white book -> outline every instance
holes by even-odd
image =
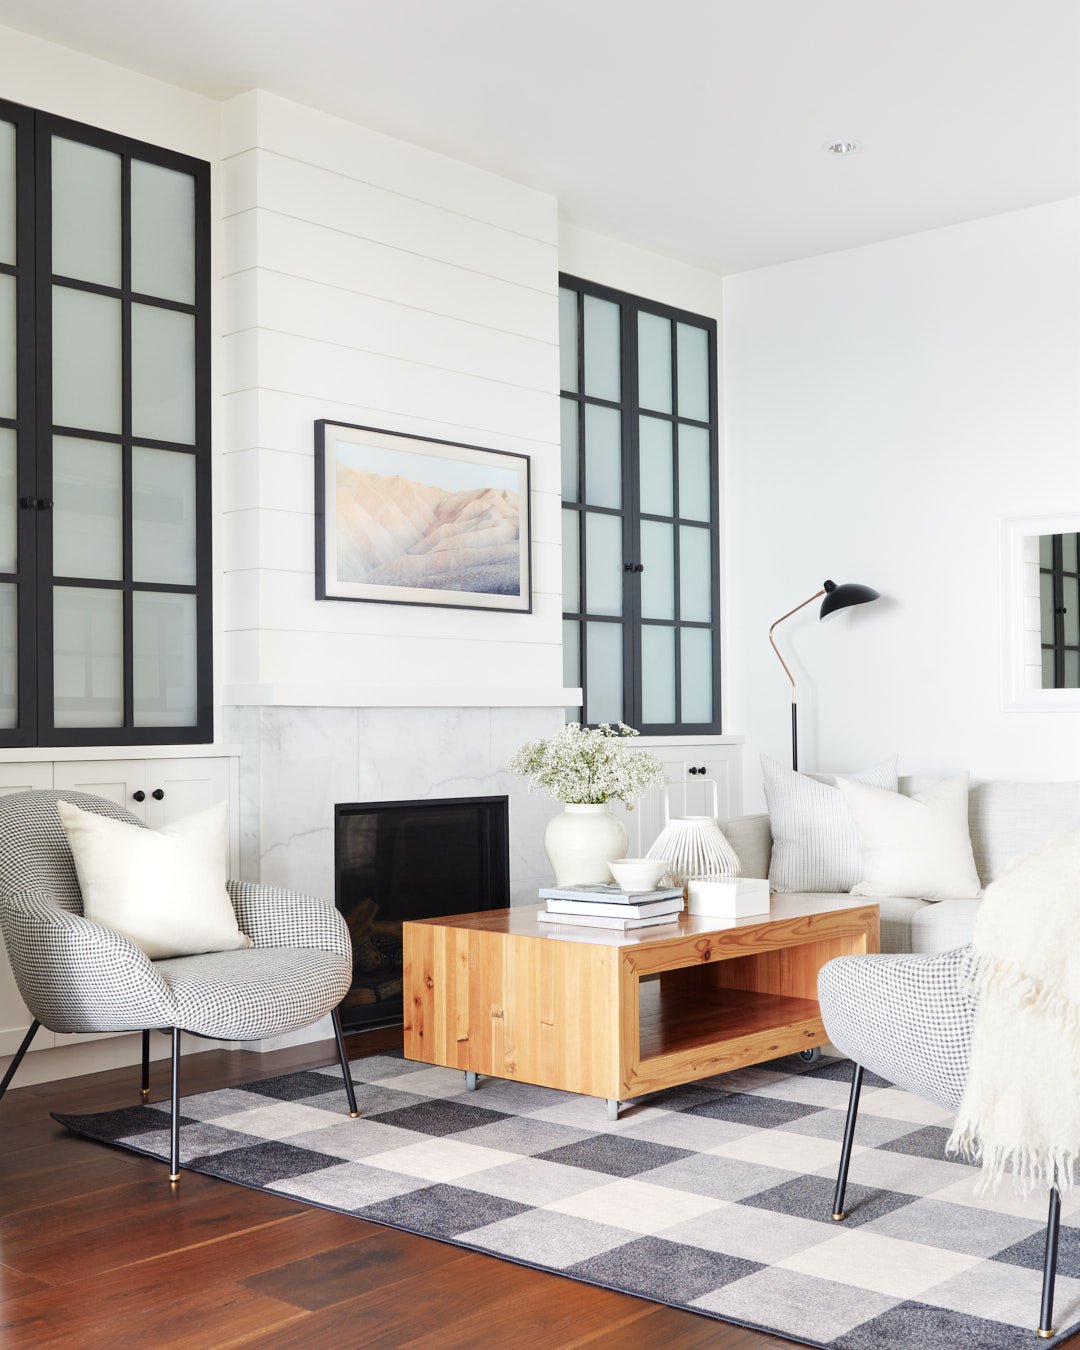
[[[638,918],[678,914],[684,909],[682,897],[673,897],[668,899],[638,903],[612,903],[602,902],[592,903],[581,901],[550,899],[546,902],[548,913],[592,915],[597,917]]]
[[[627,891],[612,883],[563,887],[549,887],[538,890],[540,899],[593,902],[603,902],[611,904],[641,904],[653,901],[683,897],[682,887],[658,889],[647,891]]]
[[[548,924],[598,928],[625,932],[654,926],[678,924],[678,914],[639,918],[601,917],[577,913],[569,914],[541,912],[536,916],[539,922]]]

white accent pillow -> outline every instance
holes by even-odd
[[[841,777],[836,780],[855,822],[863,855],[863,879],[853,887],[852,894],[873,898],[902,897],[936,901],[976,897],[982,889],[973,858],[968,825],[968,774],[947,779],[922,792],[907,796]]]
[[[777,893],[848,892],[863,875],[858,836],[841,792],[829,781],[794,771],[763,753],[761,763],[773,842],[769,873],[770,888]],[[855,781],[894,791],[897,785],[896,755],[852,777]]]
[[[58,801],[58,813],[73,854],[87,919],[121,933],[153,959],[249,948],[252,940],[240,931],[226,887],[228,840],[228,803],[222,803],[158,830],[139,827]]]

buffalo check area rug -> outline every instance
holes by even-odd
[[[337,1065],[183,1098],[181,1105],[182,1165],[195,1171],[829,1350],[1005,1350],[1062,1343],[1080,1325],[1080,1192],[1064,1195],[1053,1342],[1036,1339],[1047,1197],[1018,1200],[1007,1183],[995,1198],[975,1198],[976,1170],[945,1156],[948,1113],[866,1073],[842,1226],[829,1218],[852,1066],[825,1058],[810,1067],[792,1058],[720,1076],[644,1099],[609,1123],[600,1100],[490,1078],[468,1093],[462,1073],[383,1055],[353,1062],[360,1120],[349,1120]],[[164,1159],[168,1150],[168,1102],[56,1119],[84,1136]]]

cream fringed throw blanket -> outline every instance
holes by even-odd
[[[1063,837],[1032,853],[987,888],[976,923],[967,975],[978,1001],[969,1071],[958,1119],[949,1145],[983,1166],[979,1190],[996,1189],[1008,1169],[1020,1193],[1056,1182],[1063,1192],[1071,1187],[1080,1157],[1080,831]]]

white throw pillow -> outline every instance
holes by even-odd
[[[87,919],[121,933],[153,959],[249,948],[252,941],[240,931],[226,888],[228,832],[228,805],[224,802],[158,830],[142,828],[58,801],[58,813],[73,854]]]
[[[841,792],[830,782],[794,771],[763,753],[761,763],[773,842],[769,874],[771,889],[777,893],[831,892],[848,892],[863,876],[858,836]],[[897,785],[896,756],[853,776],[855,781],[894,791]]]
[[[851,893],[872,898],[901,897],[935,901],[976,897],[981,887],[972,852],[968,824],[968,776],[951,777],[922,792],[907,796],[841,777],[837,781],[855,823],[863,855],[863,877]]]

